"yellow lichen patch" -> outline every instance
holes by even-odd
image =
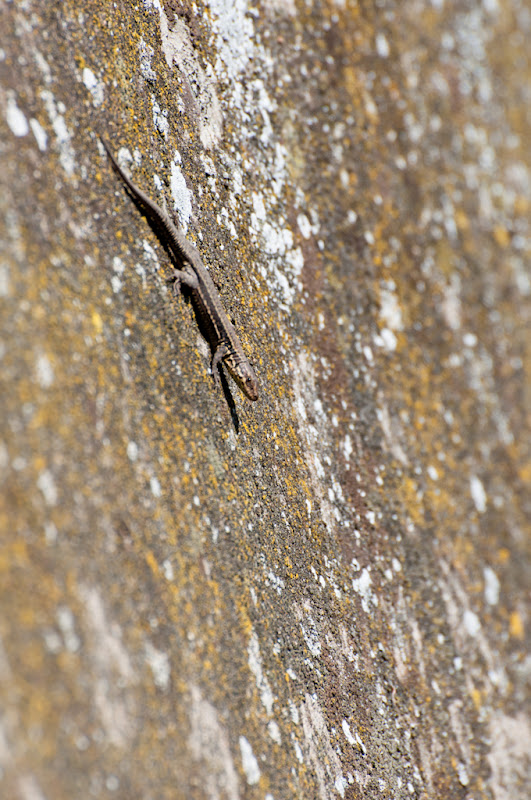
[[[515,213],[522,216],[529,213],[529,199],[524,195],[517,195],[514,202],[514,209]]]
[[[494,238],[496,242],[499,246],[504,248],[508,246],[510,242],[510,234],[505,227],[498,225],[494,227],[493,234]]]
[[[459,231],[464,232],[468,231],[470,227],[470,222],[468,217],[466,213],[461,209],[456,209],[455,214],[455,220],[457,227]]]
[[[450,277],[453,273],[455,268],[456,254],[455,250],[450,241],[446,237],[442,237],[436,246],[437,255],[436,257],[438,266],[445,276]]]
[[[25,542],[21,540],[15,540],[8,546],[3,546],[0,550],[0,572],[8,572],[15,567],[25,566],[28,562],[28,557],[27,546]]]
[[[154,575],[158,575],[160,571],[158,563],[155,557],[151,551],[145,551],[145,558],[146,562],[150,567]]]
[[[506,548],[500,548],[498,551],[497,555],[498,557],[498,561],[500,564],[504,564],[508,562],[510,558],[510,551]]]
[[[531,486],[531,460],[530,462],[523,463],[519,469],[519,477],[527,486]]]
[[[516,611],[511,612],[509,619],[509,629],[510,635],[516,638],[520,639],[524,639],[524,626],[522,618],[519,612],[515,610]]]
[[[408,477],[403,480],[401,484],[401,489],[402,499],[407,509],[408,513],[415,525],[422,526],[424,525],[424,513],[423,508],[419,500],[419,490],[417,482],[413,479]]]
[[[98,312],[94,310],[91,315],[91,319],[94,330],[97,335],[101,334],[103,327],[103,322],[101,316]]]

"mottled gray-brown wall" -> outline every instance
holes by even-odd
[[[0,796],[6,800],[141,799],[158,800],[433,800],[527,800],[531,795],[531,523],[531,272],[530,267],[531,13],[526,0],[267,0],[83,0],[0,0],[0,379]],[[97,134],[104,135],[123,167],[181,226],[200,251],[260,380],[260,400],[250,404],[236,389],[215,387],[209,374],[209,353],[189,304],[171,294],[166,253],[110,168]]]

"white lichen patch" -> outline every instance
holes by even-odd
[[[47,148],[48,139],[48,135],[37,119],[31,117],[29,124],[35,138],[38,147],[41,152],[45,152]]]
[[[239,800],[240,797],[237,772],[233,761],[228,734],[215,707],[201,696],[199,688],[193,685],[190,688],[189,716],[190,722],[189,746],[192,756],[195,761],[201,764],[202,785],[205,797],[212,798],[222,797],[228,800]]]
[[[295,0],[265,0],[263,6],[266,12],[272,12],[275,14],[282,14],[288,16],[296,16],[296,9]]]
[[[121,627],[114,621],[109,619],[102,597],[96,588],[80,585],[79,594],[84,611],[84,621],[86,632],[84,640],[85,656],[91,664],[89,672],[95,711],[109,743],[124,749],[136,734],[135,713],[133,695],[127,688],[137,683],[137,677],[132,665],[128,651],[123,642]]]
[[[75,154],[71,143],[72,137],[66,123],[65,116],[66,108],[62,102],[56,102],[51,90],[42,90],[40,95],[42,99],[56,137],[56,140],[59,151],[59,160],[62,167],[68,176],[73,176],[75,169]]]
[[[95,108],[101,106],[104,100],[104,86],[97,78],[93,71],[89,67],[84,67],[82,74],[82,79],[83,83],[92,96]]]
[[[477,675],[475,670],[470,670],[468,677],[471,686],[474,680],[481,682],[481,691],[488,694],[496,692],[505,691],[508,679],[498,651],[492,647],[484,630],[477,612],[471,606],[471,602],[467,592],[456,574],[451,571],[448,564],[441,558],[439,564],[441,575],[439,586],[446,607],[448,623],[452,632],[457,653],[456,669],[463,663],[462,654],[467,656],[468,661],[471,657],[471,652],[477,651],[486,667],[487,681],[484,673]]]
[[[133,464],[138,458],[139,450],[138,445],[135,441],[131,440],[127,443],[127,447],[126,451],[129,459]]]
[[[130,167],[134,160],[133,156],[128,148],[124,146],[121,146],[118,151],[116,157],[118,163],[123,170],[124,166],[128,171]]]
[[[258,763],[248,739],[242,735],[239,738],[239,743],[243,770],[246,776],[247,782],[250,786],[257,784],[259,781],[261,773]]]
[[[295,358],[293,373],[293,403],[299,426],[299,436],[304,448],[305,460],[309,473],[312,488],[320,505],[322,518],[330,531],[343,519],[338,506],[342,493],[338,492],[331,498],[328,489],[340,486],[331,468],[332,460],[328,454],[333,448],[326,433],[331,427],[330,421],[318,396],[316,386],[315,371],[308,354],[301,352]],[[309,418],[313,418],[313,422],[309,423]]]
[[[305,642],[311,654],[315,658],[319,658],[322,651],[322,645],[318,628],[315,621],[307,608],[305,609],[300,620],[300,628]]]
[[[281,595],[285,587],[285,581],[281,577],[276,575],[270,568],[265,575],[265,579],[266,585],[272,586],[278,595]]]
[[[325,716],[316,695],[305,694],[305,700],[300,705],[300,713],[304,738],[302,749],[309,762],[316,776],[319,800],[330,800],[334,795],[334,789],[344,798],[346,785],[343,774],[340,760],[333,746],[331,733],[328,728]]]
[[[162,136],[167,139],[169,131],[168,110],[166,109],[162,109],[160,105],[154,96],[151,97],[152,107],[152,113],[153,123],[155,127]]]
[[[485,513],[487,505],[487,497],[482,481],[475,475],[470,476],[470,491],[473,501],[478,513],[482,514]]]
[[[58,608],[56,614],[56,619],[63,638],[64,644],[67,651],[73,653],[77,652],[81,645],[81,641],[75,629],[75,619],[72,610],[68,607],[63,605]]]
[[[162,4],[157,0],[151,5],[159,11],[162,49],[169,69],[175,64],[186,82],[191,95],[195,101],[195,112],[199,128],[199,135],[203,147],[210,149],[220,142],[222,134],[222,117],[220,105],[215,88],[214,71],[203,68],[198,58],[186,24],[183,19],[177,17],[172,24],[171,30]]]
[[[258,638],[253,630],[248,645],[248,661],[249,667],[255,678],[256,686],[260,696],[263,705],[268,715],[272,713],[274,698],[270,684],[264,672]]]
[[[370,607],[371,604],[378,605],[377,597],[373,593],[371,587],[372,581],[368,567],[363,569],[358,577],[352,579],[352,587],[360,596],[363,610],[367,613],[369,613]]]
[[[309,219],[306,214],[300,213],[297,217],[297,222],[300,232],[304,239],[309,239],[312,234],[312,227]]]
[[[304,260],[301,248],[294,245],[294,238],[291,229],[280,224],[277,218],[270,222],[266,208],[266,200],[264,196],[258,193],[253,193],[253,210],[251,214],[250,231],[254,239],[259,242],[262,250],[267,257],[263,273],[273,288],[277,290],[280,302],[280,307],[287,312],[302,291],[302,285],[300,278],[304,265]]]
[[[175,151],[174,157],[171,162],[170,167],[170,187],[174,206],[174,210],[178,211],[180,225],[186,234],[189,221],[192,214],[192,194],[188,187],[180,166],[182,160],[178,151]]]
[[[36,363],[36,377],[41,388],[46,389],[52,385],[54,381],[54,372],[52,363],[45,353],[42,353],[37,356]]]
[[[17,137],[23,137],[27,135],[29,131],[29,125],[24,113],[17,104],[14,94],[11,91],[8,95],[6,107],[6,121],[12,133]]]
[[[23,800],[46,800],[46,796],[37,779],[33,774],[21,774],[17,779],[17,792],[19,797]]]
[[[388,41],[383,33],[379,32],[376,36],[375,45],[377,54],[382,58],[387,58],[390,53],[390,49]]]
[[[349,724],[347,720],[343,719],[341,724],[343,732],[349,744],[357,749],[364,755],[366,755],[366,748],[364,744],[357,731],[353,733]]]
[[[393,331],[401,331],[403,327],[402,311],[395,291],[395,285],[393,281],[388,281],[386,286],[380,287],[380,310],[379,315],[382,322]]]
[[[276,744],[281,745],[282,739],[280,729],[278,725],[275,720],[270,720],[267,727],[268,732],[270,737]]]
[[[0,263],[0,298],[5,298],[9,296],[11,291],[10,269],[7,263]],[[0,354],[3,355],[4,351],[4,347],[0,345]]]
[[[466,609],[463,615],[463,626],[469,636],[476,637],[480,633],[481,629],[481,624],[479,619],[476,613],[469,609]]]
[[[152,67],[151,62],[154,55],[154,50],[152,46],[147,45],[143,38],[141,38],[139,43],[140,61],[140,67],[141,73],[145,80],[151,83],[155,82],[158,77]]]
[[[487,757],[491,771],[489,783],[494,800],[527,800],[530,777],[531,723],[527,715],[522,711],[511,716],[500,711],[494,714],[490,720],[488,741],[490,750]]]
[[[248,5],[247,0],[210,0],[209,5],[212,15],[213,28],[216,35],[216,48],[219,55],[215,68],[215,73],[224,72],[230,80],[237,81],[250,62],[254,54],[254,26],[252,18],[248,11]]]
[[[398,416],[391,417],[388,406],[382,403],[381,407],[377,408],[376,413],[384,435],[387,446],[395,458],[401,463],[406,466],[410,463],[404,447],[406,436]]]
[[[393,331],[387,328],[383,328],[380,332],[373,337],[374,342],[376,346],[384,348],[390,352],[395,351],[397,346],[398,342],[397,338]]]
[[[150,489],[154,497],[158,498],[162,496],[162,490],[160,482],[155,476],[151,476],[149,483]]]
[[[157,687],[165,692],[169,687],[171,674],[170,662],[168,654],[155,648],[150,642],[145,642],[146,661],[150,668],[153,675],[154,682]]]
[[[454,273],[451,277],[450,282],[444,287],[441,308],[442,313],[445,320],[450,329],[456,331],[461,327],[462,319],[461,286],[460,276]]]
[[[427,473],[429,477],[432,481],[437,481],[439,477],[438,471],[434,465],[428,465],[427,469]]]
[[[487,603],[492,606],[497,605],[499,600],[500,586],[499,580],[495,572],[489,567],[485,567],[483,571],[484,579],[484,596]]]
[[[45,468],[39,475],[37,479],[37,486],[43,494],[45,502],[49,506],[53,506],[57,505],[58,497],[58,489],[53,475],[51,471]]]

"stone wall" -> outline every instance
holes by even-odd
[[[526,800],[531,796],[530,642],[531,356],[529,9],[524,0],[364,2],[116,0],[3,0],[0,4],[0,381],[0,796],[13,799],[124,798],[211,800],[373,799]],[[232,383],[216,388],[208,373],[209,353],[190,306],[165,284],[172,267],[163,248],[113,173],[97,136],[102,134],[135,182],[174,217],[200,251],[260,379],[260,400],[249,404]]]

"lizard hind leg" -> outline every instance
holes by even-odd
[[[166,278],[165,281],[167,285],[172,285],[172,289],[174,296],[178,297],[181,292],[181,278],[178,270],[174,270],[171,275]]]
[[[179,295],[182,284],[192,290],[196,290],[198,287],[198,279],[196,274],[190,269],[186,269],[182,270],[178,269],[174,269],[171,275],[166,279],[166,283],[173,284],[174,289],[173,290],[175,295]]]
[[[211,372],[213,380],[216,385],[220,383],[219,370],[221,366],[222,361],[227,355],[229,351],[228,345],[224,343],[220,343],[217,347],[213,354],[211,362]]]

